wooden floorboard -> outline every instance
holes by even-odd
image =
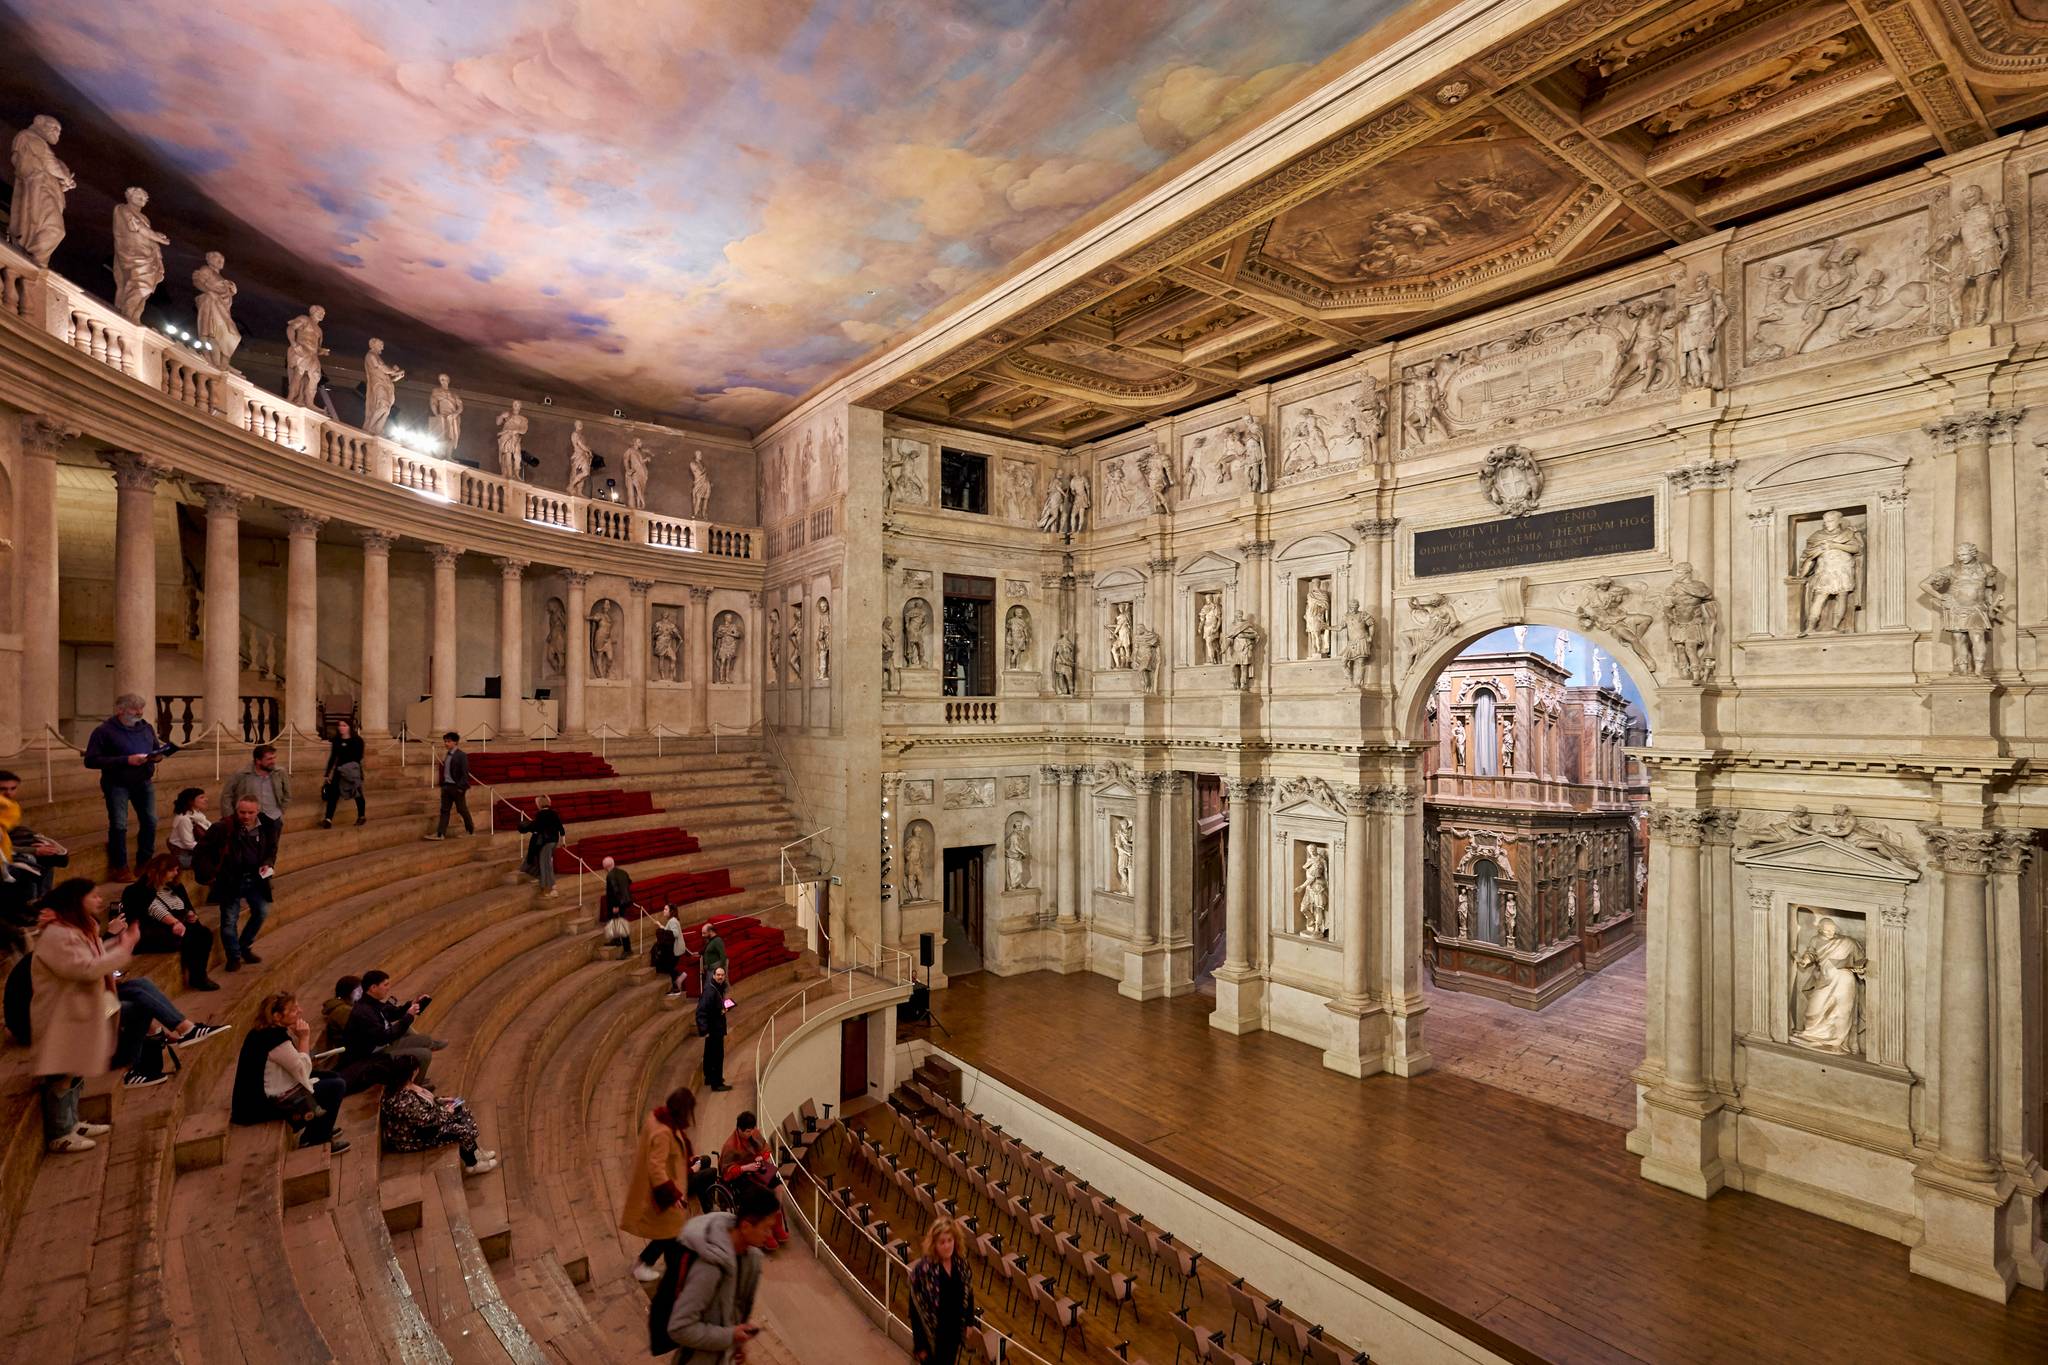
[[[1207,1026],[1208,1001],[1199,997],[1132,1003],[1104,978],[1041,973],[1007,979],[984,973],[956,980],[935,1003],[950,1033],[933,1041],[1044,1104],[1494,1350],[1520,1360],[1896,1362],[2048,1360],[2048,1295],[2024,1289],[2004,1306],[1908,1274],[1906,1246],[1762,1198],[1729,1191],[1704,1202],[1642,1180],[1620,1127],[1442,1069],[1409,1080],[1385,1075],[1360,1082],[1323,1068],[1318,1050],[1265,1033],[1236,1037]]]

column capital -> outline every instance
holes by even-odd
[[[1372,787],[1368,799],[1372,808],[1386,813],[1405,814],[1413,809],[1418,799],[1418,793],[1415,789],[1393,785],[1381,785]]]
[[[1254,796],[1261,779],[1253,778],[1239,778],[1226,776],[1221,780],[1227,803],[1249,802]]]
[[[1705,841],[1713,812],[1707,808],[1679,808],[1658,806],[1650,808],[1649,819],[1651,829],[1658,837],[1675,846],[1697,848]]]
[[[1063,767],[1054,765],[1044,765],[1039,768],[1040,778],[1043,783],[1056,786],[1069,784],[1070,780],[1068,774],[1069,770]]]
[[[1736,810],[1724,808],[1711,808],[1705,812],[1706,817],[1703,827],[1703,837],[1707,844],[1718,846],[1732,846],[1738,828],[1740,813]]]
[[[1373,789],[1365,786],[1348,784],[1335,784],[1334,789],[1338,797],[1342,811],[1348,816],[1362,816],[1372,809]]]
[[[1366,518],[1351,522],[1351,528],[1362,540],[1369,541],[1383,539],[1393,536],[1398,523],[1398,518]]]
[[[309,537],[316,536],[329,519],[326,515],[315,513],[301,509],[287,508],[283,513],[290,535],[294,537],[304,536]]]
[[[1169,573],[1178,565],[1178,557],[1170,555],[1162,555],[1148,561],[1148,567],[1153,574],[1164,574]]]
[[[81,430],[49,416],[30,413],[20,417],[20,437],[24,453],[29,456],[54,459],[59,449],[65,444],[80,437]]]
[[[500,570],[501,576],[504,580],[516,582],[522,579],[526,570],[530,565],[530,560],[508,557],[494,557]]]
[[[757,609],[761,606],[762,598],[762,593],[756,590],[747,592],[747,599],[750,606]]]
[[[1981,877],[1989,874],[1994,869],[2020,871],[2031,851],[2031,834],[2024,830],[1948,827],[1924,822],[1919,828],[1928,845],[1929,855],[1924,865],[1943,871]]]
[[[1667,477],[1674,492],[1681,494],[1727,487],[1731,485],[1736,462],[1732,459],[1720,460],[1710,456],[1703,460],[1676,467],[1668,472]]]
[[[430,545],[428,550],[434,564],[438,568],[455,566],[461,556],[462,552],[459,547],[444,544]]]
[[[650,593],[655,584],[652,580],[629,579],[628,584],[631,594],[637,597],[644,597]]]
[[[359,533],[364,552],[368,554],[388,554],[397,537],[394,533],[374,528],[362,528]]]
[[[117,490],[128,491],[153,492],[159,479],[172,473],[169,466],[136,452],[111,450],[101,452],[100,458],[112,471]]]
[[[250,496],[230,487],[215,483],[199,483],[196,489],[202,496],[206,510],[209,515],[216,513],[239,515],[241,508],[250,500]]]
[[[575,588],[585,588],[594,576],[593,571],[565,568],[559,570],[559,574],[566,584]]]
[[[712,594],[712,587],[697,585],[688,585],[688,592],[691,601],[700,606],[708,602]]]
[[[1274,547],[1273,540],[1260,540],[1247,537],[1235,546],[1241,555],[1248,559],[1263,559],[1270,555]]]
[[[2026,414],[2027,408],[2021,407],[2013,409],[1991,409],[1951,414],[1923,425],[1923,432],[1944,449],[1952,449],[1963,439],[1985,440],[2012,431]]]

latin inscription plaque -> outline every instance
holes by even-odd
[[[1510,518],[1417,532],[1414,537],[1414,576],[1424,578],[1655,549],[1655,495],[1643,496]]]

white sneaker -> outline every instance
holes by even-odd
[[[488,1159],[479,1159],[476,1164],[465,1168],[464,1173],[466,1177],[479,1177],[497,1169],[499,1163],[494,1156]]]
[[[658,1282],[662,1278],[663,1270],[659,1264],[650,1264],[642,1262],[636,1262],[632,1270],[632,1276],[635,1281],[645,1284]]]
[[[477,1154],[479,1162],[488,1161],[495,1162],[497,1160],[498,1154],[495,1150],[489,1149],[480,1149]]]
[[[96,1145],[95,1140],[80,1135],[76,1132],[66,1135],[47,1145],[47,1150],[54,1154],[74,1154],[83,1153],[94,1149]]]
[[[87,1138],[96,1138],[111,1131],[111,1124],[80,1122],[73,1131],[78,1135]]]

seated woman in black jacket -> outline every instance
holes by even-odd
[[[341,1077],[314,1072],[310,1047],[311,1029],[292,993],[276,993],[260,1002],[254,1026],[244,1041],[238,1061],[231,1102],[231,1120],[240,1126],[283,1121],[298,1131],[300,1147],[311,1147],[326,1143],[333,1154],[345,1151],[349,1144],[334,1132],[338,1111],[346,1090]]]
[[[207,972],[216,933],[199,919],[182,884],[179,860],[173,852],[152,857],[141,869],[137,879],[122,891],[121,911],[141,929],[136,951],[151,953],[179,953],[185,981],[190,988],[207,991],[220,989]]]

